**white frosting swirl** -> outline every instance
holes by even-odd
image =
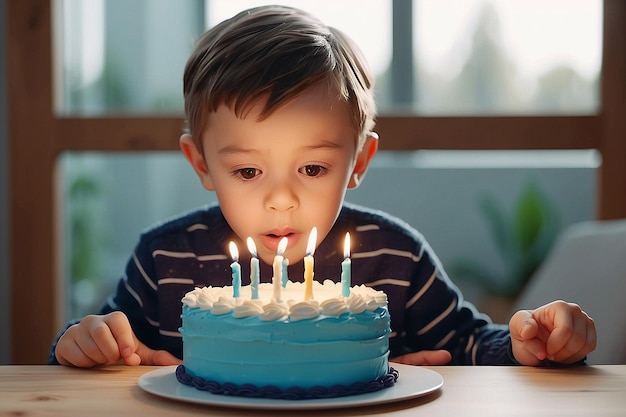
[[[229,298],[224,296],[220,296],[217,301],[213,303],[213,305],[211,309],[211,313],[217,315],[221,315],[226,314],[231,312],[235,306],[235,302],[233,298]]]
[[[213,307],[214,302],[216,301],[216,297],[212,295],[209,291],[203,291],[197,295],[197,303],[198,307],[204,310],[211,310]]]
[[[235,306],[233,310],[233,316],[236,318],[241,318],[255,316],[262,314],[264,311],[262,303],[260,300],[244,300],[242,304]]]
[[[197,302],[197,294],[196,294],[192,292],[188,292],[183,298],[182,300],[181,300],[183,304],[187,305],[189,308],[193,308],[198,307]]]
[[[324,301],[320,304],[321,309],[322,313],[329,316],[333,316],[337,317],[339,316],[348,310],[346,303],[344,298],[332,298]]]
[[[285,303],[280,303],[273,301],[263,307],[263,312],[259,315],[259,319],[263,321],[271,321],[280,320],[287,317],[289,311]]]
[[[359,294],[351,294],[347,301],[348,307],[349,312],[353,314],[359,314],[366,310],[366,302],[364,298]]]
[[[319,316],[319,309],[315,304],[303,301],[294,304],[290,307],[289,312],[289,316],[290,320],[295,321],[312,318]]]
[[[363,298],[366,304],[366,310],[372,311],[379,307],[383,307],[387,305],[387,295],[382,291],[372,291],[372,288],[362,285],[352,287],[351,291],[351,295],[358,295]]]

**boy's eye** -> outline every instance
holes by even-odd
[[[255,177],[260,174],[259,170],[255,168],[243,168],[235,171],[235,175],[245,180],[249,180],[254,178]]]
[[[318,165],[307,165],[300,169],[300,172],[307,176],[312,177],[316,177],[322,175],[326,170],[326,168]]]

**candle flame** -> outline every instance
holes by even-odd
[[[238,261],[239,255],[238,249],[236,245],[232,240],[229,244],[229,248],[231,256],[234,262]]]
[[[249,251],[254,258],[258,257],[257,252],[256,246],[252,238],[248,236],[247,241],[247,246]]]
[[[282,256],[285,251],[287,247],[288,242],[288,238],[287,237],[283,237],[280,241],[278,245],[277,252],[277,256]]]
[[[350,257],[350,233],[348,232],[347,231],[346,236],[344,242],[344,259],[346,259]]]
[[[313,227],[310,233],[306,250],[306,255],[309,256],[313,256],[315,249],[317,241],[317,228]]]

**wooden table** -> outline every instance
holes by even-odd
[[[297,411],[297,416],[421,416],[499,416],[562,416],[573,417],[626,416],[626,365],[607,365],[559,369],[520,367],[428,367],[444,377],[443,387],[426,396],[399,402],[371,406],[330,410],[313,410]],[[112,366],[85,370],[59,366],[34,365],[30,366],[0,366],[0,416],[141,416],[202,415],[207,416],[294,415],[293,411],[280,410],[262,411],[237,409],[194,404],[163,398],[144,391],[136,382],[142,374],[160,368],[154,367],[141,367]]]

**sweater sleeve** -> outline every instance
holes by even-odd
[[[141,342],[153,349],[158,349],[159,336],[158,288],[155,273],[154,263],[151,251],[146,239],[142,237],[127,264],[124,274],[118,283],[116,291],[107,301],[98,314],[107,314],[114,311],[123,311],[127,317],[134,333]]]
[[[71,326],[80,322],[80,320],[72,320],[59,332],[53,342],[48,354],[47,360],[47,364],[52,365],[60,365],[56,357],[55,353],[58,342],[61,337]]]
[[[511,352],[511,341],[508,326],[493,324],[488,316],[479,313],[471,303],[465,301],[460,291],[448,277],[435,254],[426,242],[422,241],[420,245],[419,261],[413,270],[410,288],[406,305],[405,328],[405,350],[409,351],[441,349],[448,350],[452,355],[451,364],[462,365],[507,365],[518,364]]]

